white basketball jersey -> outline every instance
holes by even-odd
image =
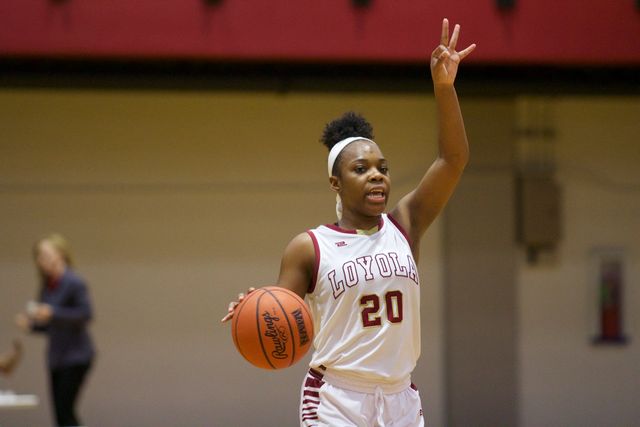
[[[327,371],[355,381],[388,384],[408,382],[420,353],[420,308],[419,277],[407,238],[401,228],[390,216],[383,213],[378,231],[370,235],[357,234],[354,230],[345,230],[333,225],[321,226],[308,232],[314,242],[316,257],[316,267],[315,278],[307,295],[307,300],[313,315],[315,333],[314,342],[315,350],[310,364],[312,368],[326,367]]]

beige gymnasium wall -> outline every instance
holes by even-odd
[[[637,140],[640,133],[640,99],[628,97],[560,97],[552,102],[553,116],[557,132],[555,152],[558,165],[557,179],[563,193],[561,205],[563,236],[556,252],[544,255],[538,265],[528,265],[523,259],[519,268],[520,378],[520,425],[524,427],[549,426],[640,426],[640,209],[640,145]],[[596,332],[598,299],[595,289],[597,278],[590,255],[593,251],[614,249],[622,253],[625,261],[624,328],[630,342],[625,346],[592,346],[591,341]]]
[[[32,241],[54,229],[68,235],[76,251],[79,272],[89,280],[96,316],[92,329],[100,353],[80,406],[86,424],[103,427],[144,426],[287,426],[296,425],[299,387],[305,363],[281,372],[266,372],[250,366],[236,354],[227,326],[218,324],[230,299],[249,286],[273,283],[277,277],[281,252],[290,238],[309,227],[334,220],[333,197],[327,187],[324,147],[317,142],[324,123],[350,108],[368,115],[391,166],[394,183],[393,202],[417,180],[436,152],[434,100],[426,95],[205,92],[148,91],[22,90],[0,90],[0,352],[18,334],[12,324],[13,317],[36,292],[36,279],[30,256]],[[433,425],[443,425],[441,286],[440,227],[438,221],[426,235],[420,266],[422,276],[423,354],[414,377],[423,395],[425,410]],[[1,426],[22,427],[47,425],[49,413],[43,362],[44,339],[25,337],[26,354],[18,370],[8,379],[0,378],[0,388],[39,395],[43,402],[38,409],[1,413]]]
[[[444,250],[445,356],[447,416],[448,426],[493,425],[533,427],[596,426],[611,427],[640,425],[640,348],[637,337],[640,332],[640,152],[640,97],[566,96],[517,96],[462,100],[472,148],[471,163],[445,217],[443,232]],[[527,147],[531,159],[556,163],[555,178],[561,190],[560,205],[561,238],[555,250],[541,252],[537,263],[528,263],[523,247],[516,243],[515,232],[515,173],[520,150]],[[598,275],[591,255],[597,251],[621,254],[624,261],[624,332],[628,339],[627,345],[593,345],[598,323]],[[513,132],[523,126],[548,126],[550,139],[540,141],[534,133]],[[516,383],[516,398],[504,394]],[[507,406],[516,402],[516,420]]]

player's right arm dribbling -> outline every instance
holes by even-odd
[[[290,241],[285,250],[281,262],[279,278],[276,286],[282,287],[291,290],[304,299],[306,293],[310,286],[313,275],[313,270],[315,266],[315,249],[311,237],[306,233],[301,233]],[[257,288],[251,287],[244,293],[240,293],[237,300],[229,303],[228,312],[221,320],[222,323],[226,322],[232,318],[236,308],[248,295]]]

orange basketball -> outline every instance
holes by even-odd
[[[281,369],[291,366],[304,356],[311,346],[313,338],[313,326],[310,313],[306,304],[298,295],[288,289],[272,286],[267,286],[256,290],[247,295],[243,301],[236,307],[232,320],[231,330],[234,343],[238,351],[247,361],[256,366],[265,369]]]

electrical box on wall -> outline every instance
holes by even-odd
[[[529,249],[536,251],[542,249],[552,249],[559,242],[561,235],[560,188],[551,176],[520,176],[517,181],[517,198],[516,202],[517,210],[517,235],[519,242],[523,244]]]

